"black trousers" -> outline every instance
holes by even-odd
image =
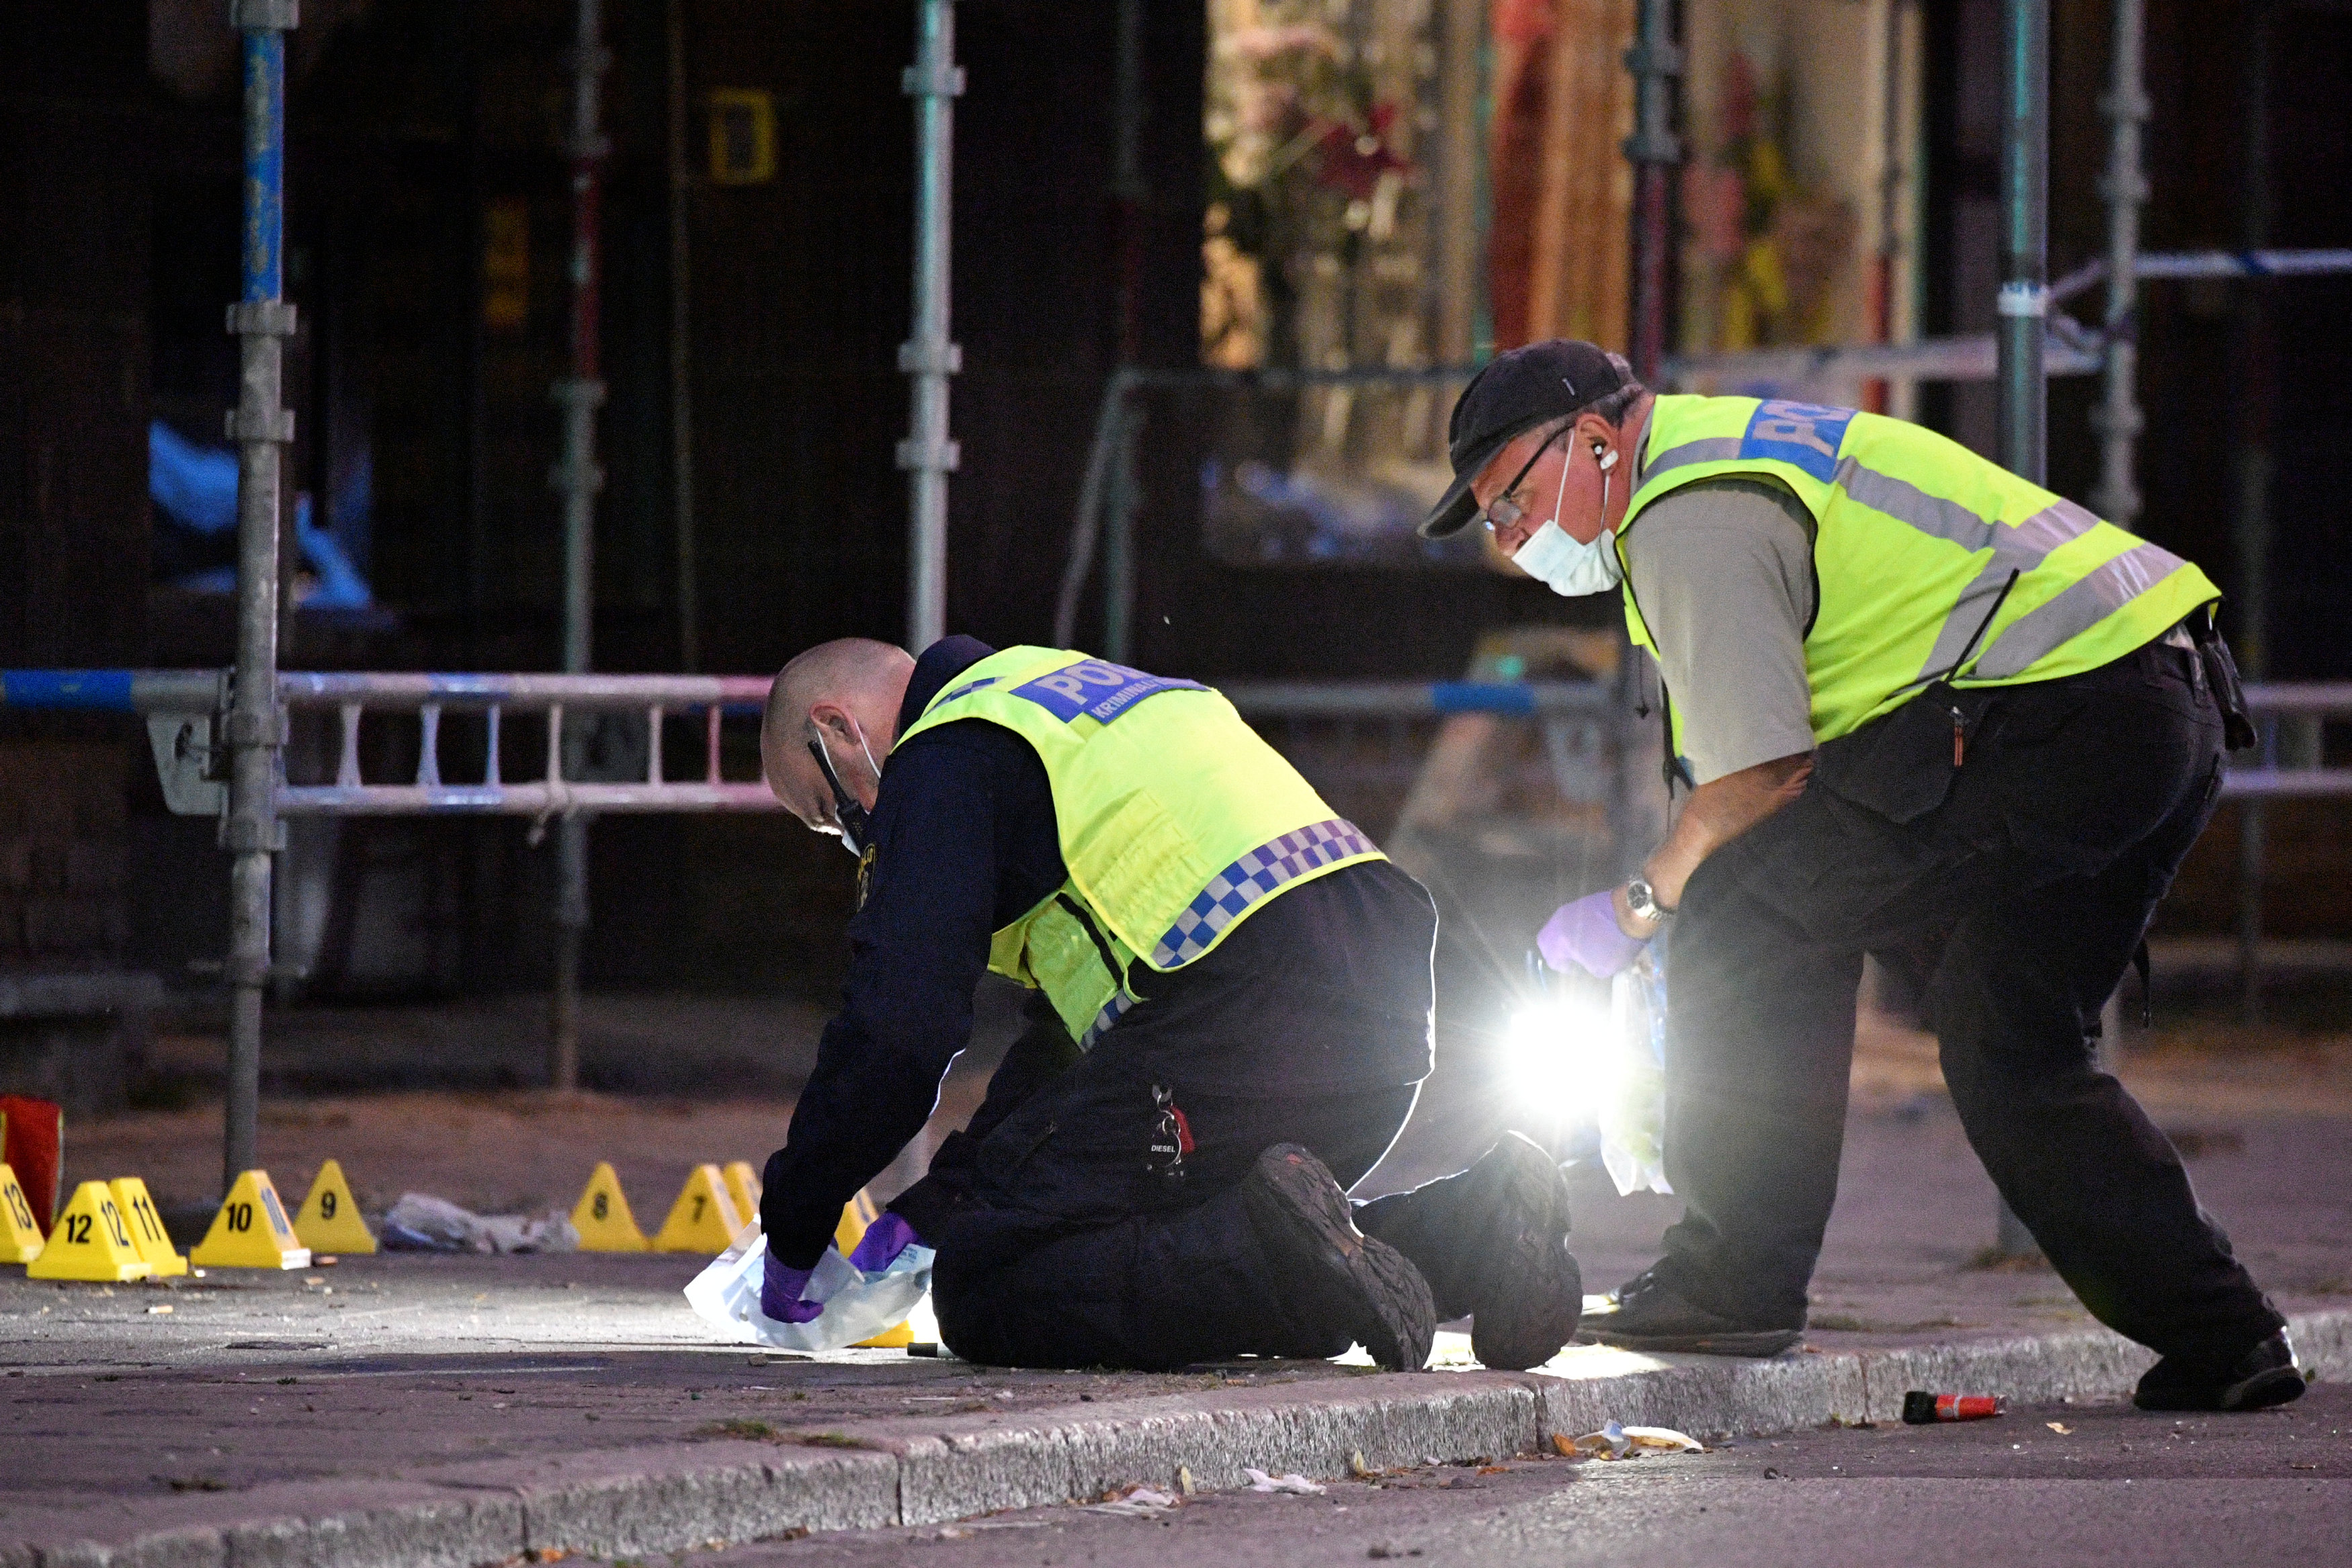
[[[1837,1185],[1860,971],[1866,953],[1920,976],[1947,1083],[1973,1149],[2056,1270],[2102,1322],[2166,1355],[2234,1355],[2283,1324],[2201,1207],[2177,1152],[2116,1079],[2095,1066],[2097,1019],[2186,853],[2208,821],[2219,785],[2221,720],[2190,652],[2154,644],[2096,672],[2003,693],[1985,710],[1943,804],[1900,825],[1813,780],[1796,801],[1710,857],[1689,880],[1672,937],[1665,1159],[1686,1217],[1667,1233],[1660,1277],[1696,1304],[1746,1322],[1798,1326]]]
[[[1082,1058],[1052,1009],[1037,1000],[969,1127],[942,1143],[925,1178],[891,1204],[937,1251],[933,1298],[945,1343],[964,1360],[1002,1365],[1164,1368],[1242,1354],[1331,1356],[1348,1345],[1295,1315],[1244,1211],[1240,1185],[1265,1147],[1293,1142],[1311,1149],[1346,1188],[1378,1163],[1408,1117],[1428,1063],[1434,912],[1418,883],[1384,865],[1349,869],[1282,896],[1244,923],[1218,948],[1175,976],[1138,975],[1145,997]]]

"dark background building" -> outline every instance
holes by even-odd
[[[671,457],[668,6],[657,0],[608,4],[608,163],[595,664],[614,671],[677,669],[690,624],[703,669],[763,673],[818,639],[902,632],[906,485],[892,455],[906,424],[912,131],[898,74],[912,54],[910,5],[677,0],[687,75],[694,600],[683,605]],[[289,478],[374,588],[372,609],[295,612],[282,656],[287,667],[538,669],[557,663],[560,510],[550,486],[567,310],[569,5],[558,0],[310,0],[290,46],[288,289],[301,316],[289,355]],[[30,0],[0,17],[0,664],[216,665],[228,659],[229,601],[177,585],[226,561],[226,546],[160,521],[148,503],[149,422],[216,444],[236,365],[222,308],[235,295],[239,185],[236,51],[215,0],[89,5]],[[958,48],[971,86],[956,108],[953,429],[964,459],[951,484],[950,624],[1001,643],[1047,637],[1096,404],[1123,347],[1151,366],[1197,361],[1205,16],[1201,0],[1148,0],[1144,16],[1140,200],[1113,200],[1116,5],[964,0]],[[2142,320],[2144,532],[2204,562],[2234,595],[2226,616],[2282,679],[2352,674],[2338,607],[2352,586],[2352,535],[2332,460],[2352,428],[2344,359],[2352,283],[2154,285]],[[2337,7],[2152,4],[2149,249],[2349,245],[2351,15]],[[0,964],[184,973],[223,946],[225,879],[209,823],[166,817],[135,731],[99,720],[0,712]],[[1377,571],[1256,572],[1217,562],[1200,544],[1194,434],[1178,420],[1147,442],[1137,662],[1195,675],[1453,676],[1488,626],[1605,618],[1503,578]],[[596,826],[587,972],[602,985],[821,988],[837,970],[848,868],[830,846],[779,821],[628,819]],[[336,894],[308,987],[320,995],[533,987],[549,969],[549,853],[510,822],[352,823],[302,850]],[[1999,18],[1997,0],[1928,0],[1928,329],[1990,324]],[[2106,13],[2097,0],[2059,0],[2053,24],[2053,270],[2098,252]],[[2274,930],[2342,928],[2326,818],[2279,827]],[[707,177],[708,95],[730,89],[769,94],[776,129],[773,177],[731,185]],[[2053,484],[2086,496],[2095,467],[2085,380],[2053,392]],[[1989,387],[1933,399],[1936,422],[1989,443]],[[2239,619],[2255,537],[2271,541],[2263,634]],[[2221,928],[2227,893],[2193,877],[2174,919]]]

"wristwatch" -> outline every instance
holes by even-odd
[[[1657,903],[1653,885],[1643,878],[1637,876],[1630,880],[1626,886],[1626,900],[1629,910],[1638,918],[1653,925],[1660,924],[1675,911]]]

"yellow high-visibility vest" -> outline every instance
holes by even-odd
[[[2221,592],[2199,568],[1927,429],[1889,416],[1777,400],[1662,394],[1654,402],[1633,494],[1615,538],[1621,564],[1640,515],[1663,496],[1704,478],[1764,475],[1786,484],[1815,519],[1816,612],[1803,645],[1815,743],[1832,741],[1901,705],[1938,676],[1959,687],[2018,685],[2058,678],[2097,668],[2158,638]],[[1633,641],[1657,651],[1636,600],[1628,570],[1624,603]]]
[[[1081,1050],[1089,1048],[1137,999],[1126,984],[1131,960],[1165,973],[1199,958],[1274,896],[1342,866],[1386,858],[1355,825],[1341,818],[1215,691],[1189,681],[1165,679],[1070,651],[1016,645],[978,662],[934,698],[896,745],[940,725],[978,717],[1014,730],[1038,752],[1050,783],[1068,883],[992,936],[989,968],[1026,986],[1043,988]]]

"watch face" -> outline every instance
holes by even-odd
[[[1659,917],[1653,887],[1644,879],[1635,878],[1629,883],[1627,892],[1627,903],[1633,913],[1642,919],[1654,921]]]

